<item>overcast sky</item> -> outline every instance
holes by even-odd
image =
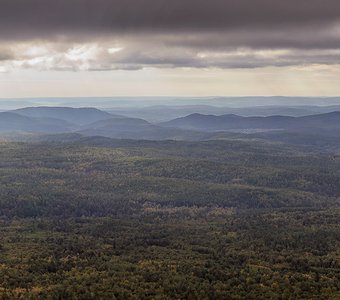
[[[340,0],[140,0],[0,0],[0,97],[69,96],[161,95],[205,96],[210,95],[290,95],[323,96],[340,95]]]

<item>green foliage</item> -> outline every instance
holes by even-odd
[[[338,205],[340,190],[339,156],[303,152],[277,146],[233,141],[202,142],[198,143],[116,141],[94,146],[90,141],[74,144],[24,144],[6,143],[0,145],[0,299],[336,299],[340,297],[340,211]]]

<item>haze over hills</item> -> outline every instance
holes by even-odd
[[[232,107],[221,107],[209,105],[181,105],[177,106],[165,105],[159,105],[155,106],[151,106],[139,108],[137,107],[116,108],[108,109],[107,111],[114,114],[119,114],[131,117],[144,119],[151,122],[165,122],[176,118],[183,117],[194,113],[218,115],[227,114],[233,114],[246,117],[253,116],[270,116],[274,115],[289,116],[293,116],[297,117],[331,112],[336,111],[340,111],[340,105],[328,106],[275,106],[256,106],[236,108]]]
[[[332,112],[330,113],[299,117],[279,116],[257,117],[243,117],[231,114],[218,116],[212,115],[193,114],[182,118],[178,118],[168,122],[161,123],[162,126],[173,128],[178,128],[190,130],[207,131],[222,131],[237,130],[241,132],[245,130],[291,130],[298,131],[315,132],[315,130],[321,131],[330,135],[337,135],[340,129],[340,112]]]
[[[207,134],[183,129],[167,128],[152,124],[142,119],[113,115],[103,111],[93,108],[48,107],[30,107],[7,112],[0,113],[0,131],[8,137],[22,139],[24,134],[36,134],[75,133],[79,133],[86,136],[93,136],[95,135],[116,138],[157,140],[172,139],[189,139],[200,140],[208,138]]]
[[[144,120],[136,118],[129,118],[114,118],[106,120],[99,121],[82,127],[78,132],[81,134],[88,136],[101,136],[117,138],[130,139],[144,139],[151,140],[174,139],[181,139],[190,138],[190,134],[185,135],[186,130],[178,129],[166,128],[152,124]]]
[[[0,131],[3,132],[17,131],[28,132],[54,133],[69,131],[73,129],[73,124],[63,120],[59,119],[42,117],[38,118],[32,118],[11,112],[2,112],[0,115]]]
[[[74,124],[81,125],[89,124],[95,122],[102,120],[109,119],[117,116],[108,113],[95,108],[88,108],[90,107],[83,108],[61,107],[49,107],[44,106],[40,107],[28,107],[12,111],[17,114],[29,117],[38,118],[51,118],[63,120]]]
[[[0,113],[0,131],[3,138],[24,140],[43,135],[65,134],[79,134],[83,136],[98,136],[123,139],[148,140],[183,140],[194,141],[228,139],[259,139],[276,141],[289,144],[302,145],[327,149],[340,147],[339,133],[340,129],[340,112],[335,112],[298,117],[274,115],[265,117],[245,117],[232,114],[220,115],[192,114],[181,118],[177,118],[167,122],[153,123],[140,118],[134,118],[110,113],[93,108],[47,107],[29,107],[7,112]],[[53,137],[57,139],[63,139],[63,137]],[[67,135],[66,140],[71,137]]]
[[[37,117],[41,116],[42,112],[35,109],[33,113],[28,107],[41,107],[44,116],[60,119],[60,115],[56,115],[52,108],[50,112],[46,111],[47,107],[57,107],[69,109],[63,112],[63,118],[72,123],[77,123],[77,117],[70,107],[86,109],[92,108],[101,109],[101,116],[92,114],[89,120],[85,115],[85,120],[78,122],[80,125],[98,121],[103,117],[103,111],[112,115],[120,115],[133,118],[139,118],[154,123],[166,122],[176,118],[183,117],[194,113],[218,115],[227,114],[233,114],[241,116],[270,116],[274,115],[289,116],[305,116],[315,114],[320,114],[340,110],[340,98],[335,97],[331,98],[299,97],[84,97],[80,98],[29,98],[7,99],[0,99],[0,111],[18,110],[15,112],[27,116]]]
[[[0,98],[0,110],[10,110],[33,106],[39,106],[78,107],[94,107],[106,110],[117,108],[121,109],[130,108],[139,109],[152,106],[211,106],[233,108],[244,108],[264,106],[294,107],[313,106],[318,106],[323,107],[327,106],[340,105],[340,97],[295,97],[269,96],[263,97],[259,96],[237,97],[149,97],[145,97],[142,96],[138,97],[71,97],[53,98],[49,97],[39,98]]]

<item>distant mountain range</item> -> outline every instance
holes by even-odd
[[[151,122],[162,122],[169,121],[173,119],[186,116],[194,113],[218,115],[227,114],[233,114],[246,117],[253,116],[271,116],[276,115],[297,117],[331,112],[336,111],[340,111],[340,105],[326,106],[262,106],[234,108],[232,107],[221,107],[209,105],[183,105],[179,106],[159,105],[139,108],[141,107],[117,108],[109,109],[108,112],[115,114],[125,115],[125,116],[144,119]]]
[[[106,112],[93,108],[46,107],[30,107],[6,112],[0,113],[0,131],[2,135],[11,136],[18,136],[22,137],[25,133],[32,135],[67,133],[79,133],[85,136],[102,136],[114,138],[135,139],[160,140],[169,139],[180,140],[184,139],[193,140],[199,140],[207,138],[207,134],[183,129],[170,128],[162,127],[156,124],[152,124],[142,119],[110,114]]]
[[[55,133],[69,131],[73,129],[74,125],[66,121],[60,119],[40,117],[38,118],[33,118],[22,115],[12,112],[2,112],[0,115],[0,132],[10,132],[14,131],[25,132]]]
[[[321,133],[329,135],[339,136],[340,130],[340,111],[335,112],[301,117],[279,116],[257,117],[243,117],[231,114],[218,116],[213,115],[193,114],[182,118],[178,118],[167,122],[161,123],[161,126],[171,128],[175,128],[208,132],[225,131],[252,132],[261,131],[284,130],[303,132]]]
[[[82,127],[78,132],[84,135],[89,136],[101,136],[118,138],[129,139],[146,139],[151,140],[174,139],[184,139],[189,138],[190,134],[184,135],[188,130],[178,129],[166,128],[152,124],[142,119],[134,118],[126,118],[111,118],[113,119],[99,121]]]
[[[49,135],[49,139],[53,139],[50,135],[61,134],[68,140],[79,136],[99,136],[111,138],[143,140],[200,140],[223,139],[263,139],[298,145],[327,148],[340,148],[340,112],[336,111],[327,113],[298,117],[276,115],[264,117],[244,117],[233,114],[211,115],[195,113],[184,117],[174,119],[168,122],[152,123],[140,118],[134,118],[110,113],[93,108],[45,107],[31,107],[0,113],[0,133],[2,137],[14,139],[20,137],[19,139],[45,136]]]
[[[133,97],[76,97],[54,98],[45,97],[39,98],[14,98],[8,99],[4,98],[0,98],[0,110],[8,110],[31,106],[60,106],[83,107],[94,107],[107,110],[115,108],[130,108],[135,109],[144,108],[152,106],[158,106],[160,103],[165,106],[209,106],[233,108],[242,108],[270,106],[289,107],[296,107],[298,102],[298,106],[325,106],[340,105],[340,97],[294,97],[272,96],[257,96],[235,97],[224,97],[220,96],[204,97],[151,97],[145,97],[141,96]],[[238,112],[221,112],[221,114],[232,113],[239,114]],[[200,112],[203,113],[210,113],[208,112]],[[189,114],[194,112],[189,112]]]
[[[72,123],[75,125],[84,125],[103,120],[110,119],[114,117],[119,117],[119,116],[108,113],[95,108],[82,108],[60,107],[29,107],[25,108],[19,109],[12,111],[13,113],[32,118],[49,118],[63,120],[67,122]]]

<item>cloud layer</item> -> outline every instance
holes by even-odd
[[[336,0],[208,0],[82,0],[2,0],[0,4],[0,64],[3,70],[10,70],[14,68],[27,68],[63,70],[89,70],[138,69],[146,67],[241,68],[254,68],[268,66],[306,65],[313,64],[338,64],[340,60],[340,2]]]
[[[320,26],[338,21],[340,5],[338,0],[289,0],[283,1],[275,0],[171,0],[74,0],[2,0],[0,8],[0,22],[1,34],[12,33],[14,38],[27,35],[33,37],[49,34],[88,33],[106,33],[132,30],[161,31],[170,31],[183,30],[187,31],[244,29],[281,27]]]

